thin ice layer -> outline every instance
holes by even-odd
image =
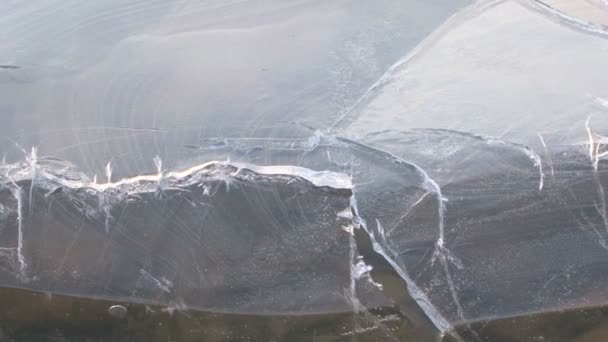
[[[35,151],[23,162],[3,165],[2,203],[14,213],[6,218],[6,231],[21,237],[4,241],[14,256],[5,258],[4,285],[84,296],[116,298],[225,312],[246,313],[319,313],[359,311],[391,305],[390,296],[383,295],[368,274],[370,268],[360,259],[352,230],[378,218],[388,223],[425,192],[431,198],[437,195],[418,168],[375,150],[344,140],[317,134],[309,139],[288,141],[280,140],[227,140],[198,148],[191,159],[194,166],[167,172],[159,158],[155,160],[158,173],[113,180],[112,164],[108,162],[105,180],[88,178],[61,161],[36,157]],[[431,222],[438,217],[437,202],[430,202],[426,212]],[[432,245],[440,231],[430,230],[423,235]],[[197,164],[198,159],[231,161]],[[436,317],[435,309],[429,306],[425,309],[431,317]],[[373,319],[367,323],[377,328],[377,322]]]
[[[550,7],[538,5],[536,1],[483,1],[454,17],[410,54],[405,57],[372,87],[355,108],[337,123],[336,130],[343,136],[358,137],[367,133],[389,129],[432,128],[450,129],[492,136],[516,143],[532,144],[538,142],[537,133],[559,132],[564,143],[578,142],[585,139],[585,131],[580,129],[589,114],[599,119],[604,115],[605,109],[596,99],[608,98],[608,79],[603,71],[608,69],[608,31],[601,26],[587,25],[585,21],[557,15]],[[608,11],[599,6],[595,11]]]
[[[327,173],[327,183],[319,183],[324,177],[305,179],[293,168],[283,174],[281,167],[252,171],[255,167],[241,168],[225,163],[209,163],[181,172],[142,176],[111,183],[98,184],[82,178],[75,178],[48,165],[35,165],[37,172],[4,167],[8,179],[0,193],[4,215],[3,232],[20,235],[17,241],[8,237],[2,241],[6,248],[13,248],[15,258],[3,258],[4,265],[0,278],[3,285],[81,296],[124,299],[226,312],[253,313],[307,313],[352,311],[351,303],[341,295],[351,282],[351,235],[341,228],[350,224],[350,220],[338,217],[338,213],[350,207],[351,192],[347,176]]]
[[[157,159],[158,173],[114,181],[108,171],[108,183],[87,180],[57,161],[38,159],[33,152],[23,163],[4,165],[3,209],[5,220],[5,260],[13,260],[5,268],[9,285],[89,296],[117,297],[220,311],[257,313],[280,312],[300,313],[348,311],[363,312],[368,319],[360,329],[381,329],[383,319],[367,313],[370,308],[391,305],[390,293],[382,294],[352,237],[354,229],[366,230],[374,248],[405,281],[410,293],[440,331],[449,332],[459,325],[492,318],[588,306],[608,298],[602,291],[608,279],[594,270],[606,263],[607,243],[603,171],[605,139],[591,129],[590,149],[556,145],[550,136],[538,137],[546,148],[539,152],[529,147],[478,135],[444,130],[385,131],[365,136],[363,142],[390,152],[384,152],[348,140],[318,133],[304,140],[247,139],[206,140],[192,152],[193,166],[169,173]],[[107,263],[105,268],[86,268],[84,263]],[[230,162],[196,164],[196,160],[223,160]],[[55,258],[39,255],[44,251]]]
[[[388,153],[342,138],[324,135],[318,132],[308,139],[290,141],[267,139],[222,139],[205,141],[199,150],[201,155],[213,158],[228,154],[232,161],[245,161],[261,165],[284,164],[301,165],[311,169],[321,169],[350,174],[353,184],[353,214],[356,218],[354,226],[363,229],[371,238],[373,251],[383,256],[397,274],[403,278],[410,293],[433,323],[443,332],[452,329],[451,323],[444,317],[444,313],[413,280],[411,275],[402,265],[398,265],[387,245],[376,241],[378,222],[391,231],[406,229],[411,233],[411,243],[419,246],[431,252],[439,250],[449,253],[444,245],[443,212],[444,206],[440,189],[435,181],[420,167]]]
[[[445,245],[450,252],[443,255],[450,261],[447,268],[439,262],[441,255],[432,254],[427,247],[416,242],[416,235],[411,228],[416,221],[405,220],[399,229],[385,230],[378,238],[392,250],[395,261],[414,275],[414,280],[440,312],[454,325],[466,325],[470,322],[601,305],[608,303],[608,277],[601,270],[608,265],[608,236],[604,188],[607,181],[603,156],[599,158],[596,170],[595,161],[605,148],[602,138],[590,127],[592,139],[587,146],[565,146],[554,143],[560,139],[544,136],[537,137],[545,147],[537,151],[529,147],[487,137],[454,131],[431,129],[400,131],[385,131],[367,135],[362,141],[419,165],[438,183],[445,198]]]
[[[103,1],[59,0],[38,0],[32,3],[5,0],[0,5],[0,104],[1,117],[0,134],[11,139],[0,139],[0,156],[13,153],[13,140],[26,147],[39,146],[41,155],[52,155],[73,162],[88,173],[99,173],[111,158],[115,164],[122,164],[125,177],[144,172],[150,161],[157,153],[165,161],[186,161],[180,146],[197,144],[198,137],[266,136],[292,138],[289,132],[270,128],[278,122],[303,122],[321,129],[328,127],[341,112],[349,107],[394,62],[416,45],[468,0],[385,0],[373,1],[265,0],[237,1],[215,0],[107,0]]]

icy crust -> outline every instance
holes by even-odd
[[[436,182],[420,167],[393,155],[350,140],[317,132],[311,138],[291,141],[267,139],[209,139],[199,148],[200,154],[216,156],[229,154],[233,161],[244,160],[257,164],[289,164],[302,165],[312,169],[323,169],[348,174],[353,180],[353,196],[351,200],[351,207],[355,229],[362,229],[370,236],[374,252],[382,255],[400,277],[405,280],[409,292],[437,328],[442,332],[451,331],[453,327],[451,322],[444,316],[447,311],[443,308],[438,308],[414,280],[403,263],[398,263],[392,245],[386,243],[386,231],[392,233],[409,231],[414,232],[408,244],[416,245],[437,257],[437,265],[446,265],[452,261],[458,263],[457,258],[453,257],[445,244],[443,224],[444,199]],[[444,280],[450,277],[443,269],[437,276]],[[452,301],[450,308],[458,304]]]
[[[362,144],[317,132],[308,139],[208,139],[191,148],[191,167],[175,166],[170,171],[156,158],[157,173],[113,181],[111,164],[102,180],[86,177],[64,162],[36,157],[35,149],[23,162],[3,164],[0,197],[0,221],[3,263],[0,279],[5,285],[87,296],[109,297],[166,304],[170,307],[254,314],[353,312],[363,319],[353,333],[382,329],[386,317],[370,314],[372,308],[398,305],[371,274],[372,268],[354,237],[357,230],[366,232],[372,247],[404,281],[411,295],[440,332],[453,334],[454,328],[481,320],[595,305],[605,300],[606,275],[593,270],[606,264],[608,234],[603,169],[607,139],[593,129],[592,121],[585,126],[590,137],[579,145],[561,145],[550,134],[540,135],[534,147],[469,133],[434,129],[377,132],[361,137]]]
[[[370,275],[371,267],[362,259],[354,238],[354,230],[363,228],[371,234],[377,221],[392,229],[399,229],[401,214],[415,205],[428,226],[418,238],[441,255],[448,252],[443,243],[440,191],[432,180],[418,167],[393,156],[347,140],[317,133],[310,138],[290,141],[266,139],[225,139],[205,142],[195,149],[191,167],[176,167],[177,171],[165,170],[160,159],[153,160],[159,172],[117,180],[112,179],[112,165],[108,164],[105,177],[88,177],[67,163],[50,158],[38,158],[35,148],[21,163],[3,163],[0,201],[2,205],[3,249],[6,253],[0,278],[4,285],[93,297],[125,298],[136,301],[162,303],[172,307],[255,314],[353,312],[362,314],[361,331],[381,329],[383,320],[366,311],[371,308],[396,305]],[[397,272],[407,280],[409,289],[435,324],[443,330],[450,330],[450,325],[402,269]],[[376,252],[389,257],[380,244],[374,244]],[[200,160],[225,160],[221,162],[196,162]],[[420,197],[431,199],[417,204]]]
[[[562,7],[580,8],[585,1],[539,0],[497,1],[478,1],[453,16],[416,48],[388,69],[384,76],[378,79],[351,109],[338,119],[331,130],[337,134],[355,139],[368,133],[387,129],[444,128],[493,136],[516,143],[531,144],[537,140],[537,132],[560,132],[566,144],[582,137],[585,131],[572,131],[572,127],[582,127],[587,116],[592,115],[599,119],[605,114],[601,99],[606,98],[606,77],[596,71],[608,69],[608,38],[606,27],[589,23]],[[604,10],[594,9],[595,13]]]
[[[351,175],[354,195],[352,207],[359,226],[370,236],[375,251],[383,256],[409,287],[409,291],[440,331],[449,332],[455,327],[481,320],[588,306],[605,297],[601,290],[608,279],[591,271],[605,264],[607,229],[601,165],[606,157],[606,139],[592,128],[593,122],[577,128],[588,131],[589,139],[574,145],[563,145],[560,135],[538,134],[536,143],[529,146],[482,135],[442,129],[417,129],[405,131],[383,131],[358,137],[360,143],[321,134],[298,141],[254,140],[228,139],[206,142],[200,149],[202,153],[226,153],[236,160],[240,158],[257,163],[292,163],[313,168],[324,167]],[[318,166],[325,157],[330,165]]]
[[[57,167],[57,162],[39,160],[31,155],[26,162],[3,166],[3,186],[0,195],[2,205],[3,251],[7,252],[1,278],[3,285],[22,287],[83,296],[120,298],[169,304],[181,303],[185,306],[228,312],[292,313],[348,311],[352,309],[349,300],[334,294],[350,287],[351,275],[350,260],[351,236],[340,227],[350,225],[349,220],[338,217],[337,213],[350,207],[350,177],[330,172],[315,172],[296,167],[260,167],[222,162],[210,162],[177,172],[161,172],[155,175],[144,175],[112,182],[108,171],[108,182],[97,183],[73,171]]]
[[[608,277],[597,270],[606,265],[607,242],[608,235],[604,186],[606,182],[605,163],[606,139],[588,123],[589,139],[578,145],[561,145],[559,136],[539,134],[537,148],[526,146],[479,135],[440,129],[420,129],[371,133],[360,139],[371,146],[387,151],[418,165],[440,186],[445,202],[444,226],[446,243],[452,255],[461,260],[449,268],[452,284],[441,274],[439,265],[433,266],[433,255],[414,243],[416,234],[410,229],[390,232],[385,229],[383,243],[393,247],[395,261],[416,275],[414,280],[444,316],[455,325],[465,325],[469,322],[599,305],[608,299],[605,289]],[[452,305],[457,299],[460,307]]]

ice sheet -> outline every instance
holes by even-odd
[[[558,133],[565,144],[584,141],[583,123],[589,115],[600,118],[605,114],[605,109],[595,99],[607,97],[608,80],[602,71],[608,69],[608,32],[603,26],[592,24],[535,1],[493,1],[471,6],[452,18],[415,50],[392,67],[360,100],[349,113],[342,116],[335,124],[335,132],[353,137],[373,131],[395,128],[443,128],[486,135],[517,143],[537,144],[537,133]]]
[[[103,180],[88,176],[65,162],[37,156],[35,149],[20,162],[2,165],[2,195],[4,247],[2,285],[91,298],[122,300],[175,307],[179,310],[201,310],[221,313],[302,315],[350,312],[363,315],[353,333],[382,329],[387,316],[371,314],[368,309],[400,306],[368,273],[374,268],[363,259],[355,235],[355,230],[373,231],[367,223],[380,220],[389,224],[422,196],[437,199],[421,206],[429,222],[437,221],[437,229],[421,229],[418,238],[429,243],[442,238],[440,189],[420,168],[390,155],[341,138],[316,134],[307,139],[289,141],[268,139],[224,139],[221,143],[210,141],[193,151],[191,167],[170,171],[159,167],[164,164],[158,158],[153,161],[159,168],[157,173],[113,180],[111,163]],[[406,286],[419,300],[424,311],[438,326],[451,327],[413,281]],[[384,246],[372,239],[376,253],[385,254]],[[193,163],[197,160],[219,160],[220,155],[226,161]],[[409,281],[409,276],[399,268],[399,273]]]
[[[291,340],[320,340],[316,328],[290,331],[287,320],[327,316],[333,340],[403,340],[429,322],[447,340],[574,340],[575,333],[556,335],[557,326],[530,328],[524,318],[607,306],[608,219],[605,190],[608,135],[604,118],[608,111],[608,29],[608,6],[601,1],[379,1],[371,3],[348,1],[136,1],[88,2],[43,0],[25,4],[11,1],[0,4],[0,188],[0,287],[114,303],[124,321],[133,315],[129,302],[164,313],[226,315],[245,325],[261,317],[280,317]],[[271,340],[279,335],[266,332],[251,338]],[[495,328],[519,320],[510,331]],[[432,340],[431,333],[421,333],[417,340]]]

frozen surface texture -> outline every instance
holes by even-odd
[[[428,323],[448,340],[575,340],[575,333],[556,334],[560,322],[543,325],[509,323],[522,317],[605,307],[608,303],[608,214],[606,195],[608,147],[608,29],[608,4],[603,0],[489,1],[135,1],[90,2],[45,0],[26,4],[12,1],[0,3],[0,153],[0,281],[1,287],[119,303],[121,320],[131,316],[129,303],[153,306],[166,313],[226,315],[251,322],[260,317],[288,317],[284,321],[328,315],[334,340],[433,340],[429,334],[407,335]],[[317,327],[295,332],[286,340],[317,340]],[[279,337],[270,333],[254,336],[263,341]]]
[[[346,111],[387,68],[420,42],[450,15],[465,4],[465,0],[404,1],[382,0],[373,2],[301,0],[208,1],[176,0],[81,1],[37,0],[29,5],[9,0],[0,4],[0,63],[0,84],[2,120],[0,134],[16,139],[23,146],[39,146],[41,155],[51,155],[68,160],[89,173],[101,173],[108,160],[112,160],[119,178],[142,173],[154,156],[159,155],[168,165],[187,158],[179,148],[183,145],[197,145],[199,137],[270,136],[290,137],[290,133],[271,128],[278,122],[299,122],[321,129],[328,127],[342,112]],[[3,140],[0,145],[7,154],[17,157],[10,140]]]
[[[480,2],[456,15],[416,49],[400,61],[372,87],[351,111],[337,122],[336,127],[341,134],[356,135],[392,128],[442,128],[487,135],[518,143],[537,143],[537,133],[559,133],[563,143],[581,142],[584,137],[584,123],[589,114],[600,119],[606,112],[600,100],[607,98],[608,80],[602,71],[608,69],[608,32],[604,28],[568,15],[540,2],[532,1]],[[597,8],[593,13],[606,11]]]
[[[431,245],[444,234],[441,226],[442,206],[436,184],[418,167],[385,153],[342,139],[317,133],[310,138],[290,141],[266,139],[225,139],[200,146],[192,159],[215,160],[220,156],[230,156],[228,161],[208,162],[177,171],[164,171],[160,158],[155,159],[158,172],[113,181],[111,164],[107,165],[105,180],[89,177],[63,162],[38,157],[34,149],[24,162],[2,165],[3,234],[7,236],[3,259],[2,285],[94,298],[127,300],[188,310],[194,309],[224,313],[253,314],[321,314],[365,311],[369,308],[391,307],[397,304],[368,273],[373,269],[359,254],[354,230],[376,231],[365,222],[382,222],[392,229],[402,229],[401,214],[415,205],[437,229],[418,228],[417,238]],[[424,311],[444,326],[448,325],[432,305],[424,305]],[[384,318],[363,318],[369,326],[361,329],[379,329]],[[425,303],[425,293],[410,281],[408,289]],[[386,248],[372,237],[374,251],[384,255]],[[415,204],[421,196],[436,199],[425,204]]]
[[[30,288],[91,297],[112,297],[172,304],[188,303],[190,307],[219,311],[251,313],[298,312],[321,312],[344,309],[349,304],[339,295],[350,283],[350,236],[340,227],[350,225],[337,214],[350,208],[350,192],[347,181],[340,187],[316,186],[297,176],[262,174],[221,163],[209,163],[184,172],[128,179],[115,183],[98,184],[76,177],[65,179],[60,172],[38,164],[32,178],[21,179],[9,171],[10,183],[2,194],[3,207],[13,214],[8,217],[4,233],[17,236],[15,249],[8,261],[7,273],[2,277],[18,286],[25,283]]]

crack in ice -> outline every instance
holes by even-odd
[[[592,34],[600,36],[604,38],[608,38],[608,30],[602,26],[598,26],[584,20],[574,17],[563,12],[555,8],[540,0],[525,0],[525,3],[530,3],[536,9],[540,12],[544,14],[548,14],[557,19],[561,22],[566,24],[573,28]]]
[[[551,176],[553,181],[555,181],[555,175],[553,163],[550,153],[543,137],[539,132],[538,135],[538,136],[543,147],[545,152],[546,157],[547,155],[547,160],[550,170]]]

